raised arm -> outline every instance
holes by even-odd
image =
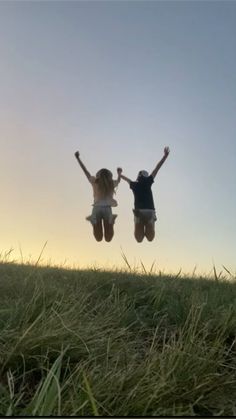
[[[130,184],[132,181],[128,178],[125,176],[121,174],[120,173],[120,178],[124,180]]]
[[[114,180],[116,186],[118,186],[118,185],[120,182],[121,178],[122,168],[118,167],[117,170],[117,175],[118,175],[116,180]]]
[[[80,166],[84,172],[86,176],[88,179],[89,180],[91,179],[91,175],[83,163],[80,158],[80,154],[79,151],[77,151],[74,153],[77,160]]]
[[[164,150],[164,155],[160,161],[158,163],[153,171],[152,171],[151,175],[154,179],[156,175],[159,170],[167,158],[169,154],[170,150],[169,151],[169,147],[165,147]]]

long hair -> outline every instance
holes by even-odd
[[[110,170],[103,168],[104,169],[100,169],[96,174],[96,179],[95,181],[99,188],[103,196],[104,197],[112,195],[115,191],[114,190],[114,183],[112,178],[112,174]]]

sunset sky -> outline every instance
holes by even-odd
[[[0,1],[0,135],[1,149],[0,160],[1,186],[0,247],[2,254],[13,248],[12,258],[16,260],[37,260],[43,246],[47,242],[41,261],[82,267],[93,266],[110,268],[124,266],[122,250],[133,267],[142,261],[148,270],[154,261],[157,270],[168,272],[192,272],[196,265],[196,273],[210,272],[214,263],[219,271],[223,265],[232,271],[236,271],[236,66],[236,1],[100,1]],[[140,168],[151,171],[162,157],[164,146],[170,146],[170,155],[158,174],[152,187],[157,212],[156,237],[153,242],[136,243],[133,234],[133,194],[125,182],[120,183],[116,196],[119,205],[114,211],[118,216],[115,226],[115,235],[111,243],[97,243],[93,238],[91,225],[84,219],[92,210],[92,189],[74,157],[74,152],[78,149],[87,168],[93,174],[104,166],[116,174],[116,166],[121,166],[125,175],[134,180]]]

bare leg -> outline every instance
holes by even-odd
[[[139,221],[141,222],[135,223],[135,229],[134,234],[137,241],[138,242],[142,242],[144,237],[144,226],[143,222]]]
[[[145,235],[148,241],[152,241],[153,240],[155,236],[155,232],[154,223],[149,223],[151,222],[147,223],[146,222],[145,229]]]
[[[93,230],[94,236],[97,241],[102,241],[103,237],[102,222],[100,219],[94,226],[93,224]]]
[[[112,240],[114,233],[114,224],[110,224],[107,220],[103,220],[104,229],[104,233],[105,239],[108,243],[109,242]]]

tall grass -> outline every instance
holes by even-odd
[[[143,275],[131,272],[110,272],[91,270],[85,271],[0,263],[0,415],[31,416],[74,416],[148,416],[184,416],[222,415],[231,416],[236,414],[236,284],[219,276],[216,271],[217,279],[182,277],[178,275],[153,275],[153,265],[149,271],[145,270]]]

